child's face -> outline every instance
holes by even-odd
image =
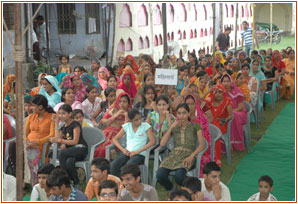
[[[82,127],[84,117],[81,113],[77,113],[74,117],[74,120],[78,121]]]
[[[119,101],[119,108],[122,110],[127,110],[129,107],[129,103],[126,97],[121,97]]]
[[[28,113],[29,114],[33,113],[32,109],[31,108],[31,103],[24,103],[24,111]]]
[[[265,61],[265,65],[267,66],[271,66],[271,62],[272,63],[270,59],[266,58]]]
[[[106,98],[109,103],[112,104],[116,99],[116,92],[113,91],[110,93],[109,94]]]
[[[188,74],[188,69],[185,69],[184,72],[184,76],[187,76]]]
[[[255,59],[256,55],[253,53],[251,53],[251,59]]]
[[[38,174],[38,181],[40,185],[40,187],[44,189],[47,188],[46,182],[48,177],[48,174]]]
[[[243,75],[246,76],[248,76],[250,71],[251,70],[247,67],[243,67],[241,70]]]
[[[123,81],[126,86],[129,86],[130,84],[130,82],[131,80],[129,75],[127,75],[126,77],[125,75],[124,81]]]
[[[65,65],[69,62],[68,61],[66,57],[62,57],[61,62],[63,62],[61,63]]]
[[[74,78],[73,76],[72,83],[74,87],[80,87],[81,85],[81,81],[80,77],[76,76]]]
[[[189,113],[186,109],[181,107],[181,109],[180,107],[177,111],[177,119],[183,121],[187,121],[189,117]]]
[[[107,86],[115,89],[117,88],[117,82],[115,78],[110,78],[107,84],[109,85]]]
[[[189,73],[192,77],[195,73],[195,66],[191,66],[189,72]]]
[[[168,110],[169,105],[165,102],[167,101],[161,100],[159,100],[157,104],[157,108],[160,113],[162,113]]]
[[[221,67],[218,69],[218,73],[221,75],[223,75],[223,73],[225,70],[225,69]]]
[[[91,168],[91,177],[93,180],[94,181],[103,181],[107,175],[106,171],[101,171],[103,170],[99,169],[94,165],[92,165]]]
[[[72,89],[68,89],[65,94],[64,97],[65,101],[73,101],[74,99],[74,93]]]
[[[271,187],[268,183],[264,181],[260,181],[259,184],[259,191],[261,195],[260,196],[264,197],[268,197],[270,192],[273,190],[273,186]]]
[[[58,111],[59,117],[61,120],[61,121],[66,122],[67,121],[71,118],[72,114],[71,112],[69,113],[61,109]]]
[[[253,72],[256,72],[254,73],[258,72],[259,64],[256,60],[254,63],[253,61],[252,68]]]
[[[236,81],[237,86],[239,86],[243,85],[244,81],[244,78],[242,74],[241,77],[240,75]]]
[[[199,54],[199,58],[203,58],[205,55],[206,54],[202,51],[200,51]]]
[[[203,90],[205,89],[207,84],[207,80],[204,78],[202,78],[199,82],[199,87],[202,91]]]
[[[149,76],[146,78],[145,85],[153,85],[154,87],[154,81],[153,76]]]
[[[93,71],[98,69],[99,68],[99,64],[97,62],[93,61],[91,63],[91,67]]]
[[[151,71],[150,67],[149,66],[145,66],[144,69],[144,74],[150,73]]]
[[[186,101],[186,104],[189,106],[190,112],[194,112],[196,108],[196,106],[195,102],[192,98],[188,98]]]
[[[177,62],[177,66],[180,67],[181,67],[185,64],[184,63],[180,58]]]
[[[144,95],[147,102],[152,102],[154,99],[154,91],[151,89],[149,89]]]
[[[80,68],[75,68],[74,73],[80,76],[81,74],[82,76],[82,70],[81,72]]]
[[[97,91],[95,87],[94,89],[93,89],[88,93],[89,92],[86,93],[88,98],[88,99],[95,100],[95,99],[97,95]]]
[[[206,68],[208,64],[207,60],[205,59],[207,58],[203,58],[201,61],[201,65],[205,67]]]
[[[227,54],[226,60],[227,58],[227,60],[232,59],[233,55],[233,53],[229,52]]]
[[[172,199],[174,200],[172,201],[190,201],[184,196],[178,196],[178,195]]]
[[[139,114],[135,115],[135,116],[132,120],[132,125],[136,127],[140,126],[142,123],[142,118],[140,114]]]

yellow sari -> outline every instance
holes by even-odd
[[[283,60],[286,66],[286,73],[283,78],[286,82],[286,86],[283,87],[283,89],[285,89],[280,91],[285,93],[285,98],[288,99],[292,96],[295,86],[295,75],[291,75],[290,73],[292,72],[295,73],[295,59],[293,60],[289,60],[288,58]],[[289,87],[289,89],[286,88]]]

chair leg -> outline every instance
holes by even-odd
[[[274,97],[274,90],[272,90],[270,94],[271,94],[271,103],[272,111],[274,111],[275,102]]]
[[[231,164],[231,145],[230,141],[225,141],[225,144],[227,156],[227,163],[230,164]]]

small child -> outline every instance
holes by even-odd
[[[72,113],[72,116],[74,120],[79,122],[82,128],[83,127],[91,127],[91,124],[90,124],[84,120],[84,115],[82,110],[80,109],[74,109]]]
[[[44,163],[46,164],[41,165],[38,170],[38,184],[35,185],[32,190],[31,194],[30,201],[48,201],[52,200],[50,199],[51,193],[50,195],[50,190],[47,186],[46,183],[48,176],[55,168],[53,164],[49,163]]]
[[[58,71],[58,74],[63,73],[67,73],[71,74],[71,66],[68,64],[69,60],[69,56],[63,55],[60,57],[61,62],[61,66],[60,64]]]
[[[185,190],[177,190],[173,192],[172,192],[170,196],[170,200],[173,201],[192,201],[191,195]]]
[[[271,177],[266,175],[265,176],[261,176],[258,181],[259,188],[259,192],[251,196],[248,200],[249,201],[277,201],[277,199],[269,192],[272,192],[273,188],[273,181]]]

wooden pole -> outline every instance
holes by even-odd
[[[272,50],[272,32],[273,34],[272,25],[272,9],[273,5],[274,4],[270,3],[270,47]]]
[[[238,21],[238,3],[236,3],[236,8],[235,12],[236,10],[235,15],[236,13],[235,22],[235,53],[237,50],[237,33],[238,29],[237,31]]]
[[[167,53],[168,54],[167,36],[167,18],[166,3],[162,3],[162,14],[163,30],[163,55],[164,57]]]
[[[23,108],[24,97],[23,96],[22,70],[22,63],[21,59],[15,59],[16,77],[16,99],[17,103],[16,116],[16,171],[17,197],[17,201],[22,201],[23,199],[23,153],[24,149],[23,142],[23,133],[24,135],[23,128],[24,130],[23,121],[24,117]],[[21,4],[17,3],[19,4],[15,4],[15,42],[16,52],[20,52],[23,51],[22,44],[22,39],[21,16]]]
[[[212,5],[213,11],[213,50],[212,48],[213,52],[212,55],[213,53],[213,76],[215,76],[215,49],[216,51],[215,45],[216,41],[215,43],[215,21],[216,17],[215,10],[215,5],[217,4],[213,3]]]
[[[255,5],[253,2],[252,7],[253,12],[252,10],[253,13],[253,29],[252,27],[253,33],[253,50],[255,50],[255,11],[254,13],[255,9],[254,7]]]

